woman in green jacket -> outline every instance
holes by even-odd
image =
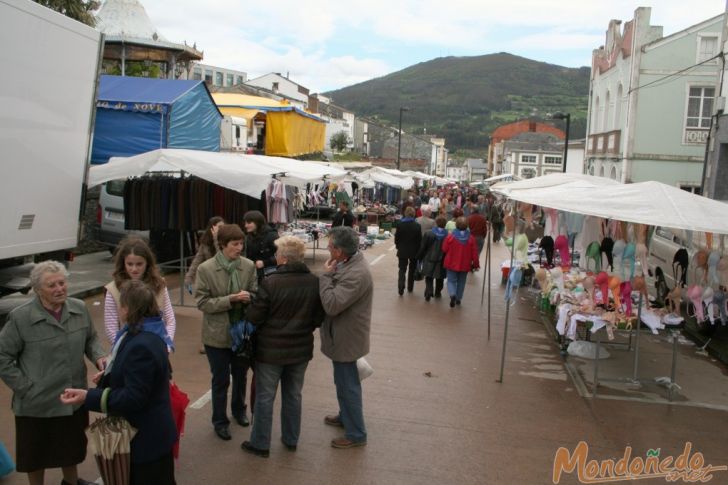
[[[231,324],[244,318],[246,308],[250,303],[257,290],[257,276],[255,264],[250,260],[240,256],[243,250],[245,234],[237,224],[226,224],[219,229],[217,236],[219,250],[214,257],[198,266],[195,295],[198,307],[203,313],[202,338],[212,375],[212,422],[216,433],[222,440],[230,440],[229,423],[226,410],[227,406],[227,393],[232,373],[232,385],[231,409],[233,417],[240,426],[249,426],[245,405],[247,365],[243,360],[235,356],[232,350]]]
[[[45,468],[62,468],[64,485],[92,483],[78,478],[77,465],[85,460],[87,443],[85,429],[88,424],[88,411],[80,405],[66,406],[58,398],[66,387],[87,389],[87,373],[84,355],[101,371],[105,365],[104,353],[87,310],[83,301],[67,297],[66,269],[60,262],[46,261],[36,265],[31,273],[31,281],[36,297],[12,311],[0,335],[0,377],[13,391],[12,409],[15,415],[17,471],[28,473],[29,483],[43,485]]]

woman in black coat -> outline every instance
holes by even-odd
[[[278,232],[267,224],[265,218],[261,212],[257,211],[248,211],[244,216],[244,223],[246,235],[245,246],[245,257],[255,263],[257,271],[259,284],[265,274],[267,269],[269,271],[275,268],[277,263],[275,257],[276,250],[275,241],[278,237]]]
[[[84,404],[89,410],[124,417],[138,432],[131,441],[131,464],[130,483],[142,485],[150,484],[171,485],[175,483],[174,471],[173,448],[178,435],[171,409],[169,384],[170,372],[167,348],[172,344],[159,313],[154,292],[143,281],[129,280],[123,284],[120,290],[120,319],[127,324],[118,335],[106,370],[94,377],[100,387],[88,390],[67,388],[61,396],[63,404]]]
[[[397,256],[399,260],[398,289],[399,295],[403,295],[405,286],[405,275],[407,275],[407,291],[412,293],[414,284],[417,258],[417,254],[419,250],[422,236],[420,225],[415,220],[415,211],[414,207],[407,207],[404,212],[405,217],[402,218],[398,224],[395,234],[395,245],[397,248]]]
[[[449,232],[444,228],[448,220],[442,215],[435,218],[435,226],[429,231],[424,234],[417,259],[422,262],[422,272],[424,276],[426,285],[424,298],[429,301],[432,296],[440,298],[446,275],[446,271],[443,265],[444,261],[444,254],[441,249],[442,243]],[[433,291],[433,279],[435,283],[434,292]]]

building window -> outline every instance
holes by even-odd
[[[682,190],[692,193],[696,195],[701,195],[701,189],[700,185],[692,184],[680,184],[679,187]]]
[[[699,87],[691,86],[689,90],[684,143],[696,143],[701,144],[706,142],[711,120],[715,91],[715,87]]]
[[[706,35],[698,35],[698,49],[697,62],[702,62],[712,58],[717,54],[718,44],[718,35],[712,35],[708,36]]]
[[[530,163],[535,164],[536,162],[536,156],[534,155],[520,155],[520,162],[523,163]]]
[[[563,157],[557,156],[545,156],[544,159],[544,163],[547,164],[552,164],[556,165],[561,164],[562,158]]]
[[[196,80],[202,80],[202,70],[199,68],[195,68],[193,71],[193,79]]]
[[[208,84],[212,84],[213,82],[213,75],[212,70],[205,70],[205,82]]]
[[[275,93],[277,93],[279,89],[279,83],[277,82],[273,82],[272,85],[272,91]]]
[[[223,73],[221,72],[215,72],[215,86],[223,86]]]
[[[243,76],[237,76],[237,79],[236,84],[239,85],[244,83],[244,81]]]
[[[233,86],[234,84],[234,74],[227,74],[226,77],[226,86]]]

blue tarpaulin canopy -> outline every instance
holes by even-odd
[[[93,146],[91,160],[93,164],[107,163],[111,156],[127,157],[161,148],[181,148],[211,151],[220,151],[220,122],[222,117],[202,80],[171,80],[134,77],[102,76],[97,104]]]

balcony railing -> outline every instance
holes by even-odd
[[[587,148],[587,153],[596,155],[605,154],[616,155],[620,153],[621,130],[615,130],[607,132],[591,135],[588,137]]]

